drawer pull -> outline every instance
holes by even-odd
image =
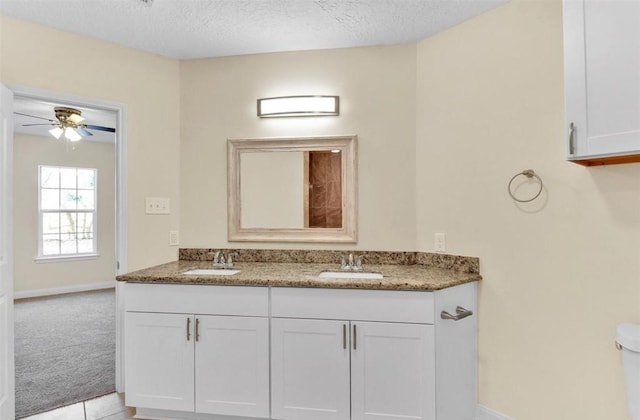
[[[187,318],[186,329],[186,337],[187,341],[190,341],[191,334],[190,329],[191,318],[189,317]]]
[[[456,321],[460,320],[469,316],[473,315],[473,311],[469,310],[466,309],[460,306],[456,306],[456,315],[452,315],[446,311],[442,311],[440,315],[441,319],[448,319]]]
[[[197,317],[196,319],[195,324],[195,341],[198,342],[199,340],[199,325],[200,321]]]

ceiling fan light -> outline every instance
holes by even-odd
[[[72,113],[68,116],[67,120],[73,122],[71,123],[77,124],[85,120],[86,119],[79,114],[73,113]]]
[[[83,138],[71,127],[67,127],[65,130],[65,137],[69,140],[73,142],[81,140]]]
[[[49,133],[57,139],[61,139],[60,138],[64,131],[61,127],[57,126],[56,127],[50,130],[49,129]]]

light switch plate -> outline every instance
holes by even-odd
[[[170,199],[161,197],[145,197],[145,214],[170,214]]]

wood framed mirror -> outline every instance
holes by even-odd
[[[239,139],[228,139],[228,241],[280,242],[318,242],[357,243],[357,157],[356,136],[345,136]]]

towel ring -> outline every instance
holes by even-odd
[[[508,191],[511,198],[516,201],[521,203],[530,202],[536,199],[541,193],[543,189],[543,182],[541,178],[537,175],[533,169],[527,169],[517,174],[512,177],[508,184]],[[512,184],[515,179],[520,176],[524,176],[528,178],[535,178],[540,185],[538,192],[532,197],[528,199],[520,199],[516,197],[512,191]]]

